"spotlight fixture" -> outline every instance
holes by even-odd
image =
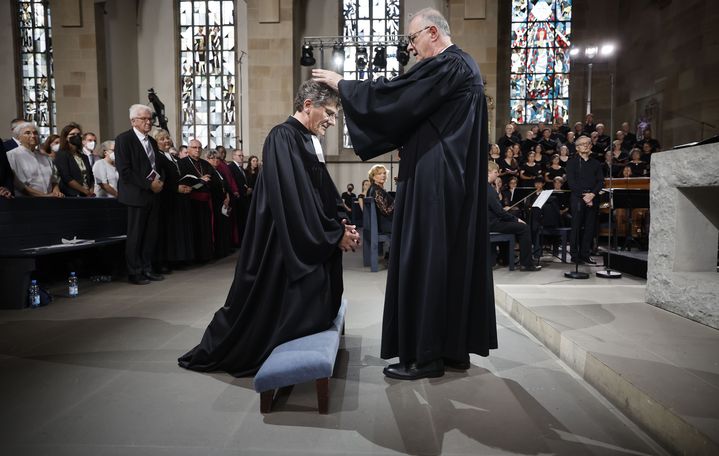
[[[375,70],[380,69],[385,69],[387,65],[386,53],[386,49],[384,46],[380,46],[375,49],[375,53],[373,61],[373,67]]]
[[[358,70],[363,71],[366,69],[368,61],[368,53],[366,47],[362,46],[357,48],[356,53],[356,65]]]
[[[333,45],[333,61],[336,67],[339,71],[343,70],[345,55],[344,50],[344,46],[338,42]]]
[[[305,43],[302,48],[302,55],[299,63],[303,66],[313,66],[316,62],[316,61],[313,55],[313,47],[309,44]]]
[[[575,47],[571,49],[569,53],[571,57],[572,56],[577,56],[580,52],[580,48]]]
[[[397,50],[397,59],[399,63],[403,66],[407,65],[409,61],[410,56],[408,50],[408,42],[404,40],[401,40],[398,45]]]
[[[589,58],[590,59],[592,59],[597,55],[598,49],[596,46],[590,46],[585,49],[585,56]]]

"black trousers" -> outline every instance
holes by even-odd
[[[588,207],[584,202],[580,194],[578,197],[572,194],[571,199],[571,208],[572,218],[570,242],[570,251],[573,259],[578,258],[585,259],[590,257],[591,249],[593,240],[596,230],[597,208],[598,199],[594,198],[592,207]]]
[[[492,232],[497,232],[505,234],[514,234],[518,241],[520,249],[520,264],[525,267],[532,265],[532,245],[530,228],[527,224],[518,222],[494,222],[489,225],[489,230]],[[513,252],[510,252],[510,259],[513,258]]]
[[[126,259],[128,274],[133,275],[151,271],[151,264],[156,243],[158,239],[159,209],[159,202],[157,197],[153,197],[148,205],[143,207],[128,206],[128,222],[126,248]]]

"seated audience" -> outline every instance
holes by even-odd
[[[644,144],[650,144],[650,154],[661,150],[660,144],[657,140],[652,138],[652,132],[650,128],[645,128],[642,135],[642,139],[636,143],[636,147],[643,149]]]
[[[513,150],[510,146],[505,150],[504,157],[501,161],[500,159],[499,167],[500,171],[499,175],[503,180],[505,184],[508,182],[511,177],[515,176],[519,176],[519,166],[516,159],[514,157]]]
[[[3,142],[0,142],[0,198],[11,199],[14,195],[14,174],[9,164]]]
[[[57,151],[59,150],[60,144],[60,139],[59,135],[51,134],[46,139],[42,145],[41,151],[45,153],[54,161],[56,156]]]
[[[630,131],[630,126],[628,122],[623,122],[621,126],[621,130],[624,136],[623,141],[623,149],[630,150],[636,147],[637,138],[635,134]]]
[[[368,174],[371,183],[367,193],[367,197],[374,198],[378,217],[378,227],[380,232],[385,233],[391,233],[392,229],[392,220],[394,212],[394,199],[384,190],[384,186],[387,176],[387,169],[382,165],[374,165],[370,170]]]
[[[501,159],[501,155],[499,146],[496,144],[492,144],[490,145],[489,156],[489,160],[494,162],[498,164]]]
[[[39,141],[39,137],[35,123],[21,122],[16,124],[14,131],[14,137],[20,141],[20,145],[7,153],[7,158],[15,176],[14,186],[16,196],[47,197],[62,197],[63,193],[59,190],[57,177],[53,173],[54,167],[49,157],[39,152],[37,148]]]
[[[552,156],[550,166],[546,170],[544,174],[545,179],[545,183],[551,183],[558,177],[563,177],[566,173],[563,165],[561,162],[560,155],[556,154]],[[561,146],[565,149],[567,147]]]
[[[535,157],[536,153],[530,152],[527,156],[527,162],[521,166],[520,171],[520,179],[522,187],[528,186],[538,177],[543,178],[543,172],[542,167],[535,162]]]
[[[80,126],[75,123],[70,123],[63,128],[60,135],[60,148],[56,154],[55,163],[59,173],[60,179],[60,190],[65,196],[82,197],[94,197],[94,178],[88,157],[82,153],[82,131]]]
[[[110,197],[117,198],[117,193],[119,174],[115,166],[115,155],[114,153],[115,143],[112,139],[104,142],[100,146],[100,158],[93,166],[93,174],[95,178],[95,194],[99,197]]]
[[[490,232],[495,232],[509,234],[514,234],[517,238],[520,248],[520,270],[525,271],[538,271],[542,266],[535,266],[532,260],[530,231],[525,222],[504,210],[498,199],[493,196],[495,193],[491,187],[491,183],[495,181],[499,174],[499,169],[497,165],[490,162],[488,165],[488,194],[488,227]],[[513,252],[510,252],[510,258],[513,258]]]
[[[641,160],[641,150],[634,148],[631,152],[631,160],[626,165],[631,168],[633,177],[646,177],[648,174],[648,168],[646,163]]]

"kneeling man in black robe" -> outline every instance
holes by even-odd
[[[342,251],[354,250],[360,240],[354,226],[346,225],[338,217],[339,194],[327,171],[318,137],[324,136],[327,129],[335,124],[339,103],[337,92],[325,84],[307,80],[299,89],[294,102],[295,114],[270,131],[263,148],[263,165],[254,189],[245,234],[242,241],[234,280],[224,306],[216,312],[199,345],[178,359],[180,366],[197,371],[225,371],[237,377],[255,374],[275,347],[287,341],[329,329],[338,311],[343,291],[342,272]]]
[[[386,367],[384,372],[387,377],[410,380],[443,375],[445,367],[469,369],[469,352],[485,356],[497,345],[492,274],[488,259],[489,240],[487,226],[487,158],[488,139],[487,110],[482,78],[476,63],[470,56],[451,43],[449,27],[445,18],[435,9],[423,9],[413,16],[408,27],[408,49],[418,61],[409,71],[391,80],[381,77],[376,80],[351,81],[327,70],[313,70],[313,78],[339,88],[347,126],[355,151],[364,161],[398,148],[401,157],[392,229],[392,236],[382,331],[381,358],[399,357],[399,362]]]

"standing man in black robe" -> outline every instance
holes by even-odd
[[[325,165],[319,139],[335,123],[339,102],[337,93],[327,85],[308,80],[300,86],[294,101],[295,114],[270,131],[263,148],[263,163],[253,193],[247,226],[240,250],[234,280],[224,306],[216,312],[199,345],[179,359],[180,366],[197,371],[223,370],[237,377],[255,374],[275,347],[287,341],[325,330],[330,327],[338,311],[343,290],[342,273],[342,251],[355,250],[360,238],[353,226],[344,224],[337,216],[339,195]]]
[[[413,16],[408,27],[408,48],[418,61],[408,72],[391,80],[380,78],[374,81],[350,81],[331,71],[313,70],[315,79],[339,88],[347,125],[355,151],[364,161],[399,147],[401,158],[397,188],[383,322],[381,357],[387,359],[398,357],[400,362],[387,366],[384,371],[387,377],[410,380],[443,375],[445,367],[469,369],[469,352],[487,356],[497,343],[492,274],[489,262],[489,241],[487,225],[487,111],[482,78],[474,60],[452,43],[446,19],[435,9],[423,9]]]
[[[583,136],[576,140],[577,154],[568,161],[566,175],[571,194],[570,204],[572,217],[570,247],[573,262],[580,264],[584,263],[595,265],[596,263],[590,256],[592,244],[596,229],[596,221],[598,209],[595,199],[603,185],[604,179],[601,165],[599,161],[590,158],[592,143],[588,137]]]

